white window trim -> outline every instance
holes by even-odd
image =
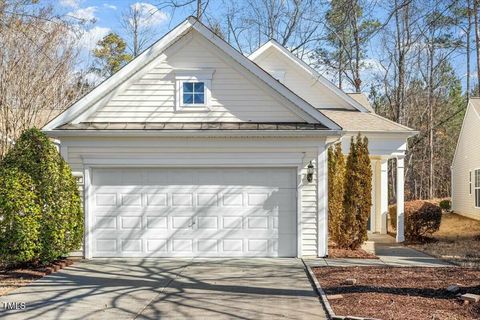
[[[476,193],[477,194],[476,190],[480,190],[480,186],[477,187],[476,184],[476,171],[479,171],[480,173],[480,168],[477,168],[473,169],[473,195],[474,207],[478,209],[480,209],[479,205],[478,207],[477,205]]]
[[[211,69],[203,69],[199,70],[196,69],[192,70],[175,70],[175,93],[176,91],[175,100],[176,112],[206,112],[210,111],[211,101],[211,83],[215,70]],[[204,82],[204,104],[183,104],[183,82]]]

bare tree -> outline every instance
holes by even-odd
[[[477,74],[477,78],[479,82],[480,80],[480,33],[479,26],[479,8],[478,3],[479,5],[479,0],[473,0],[474,21],[475,35],[475,42],[476,56]],[[477,95],[480,96],[480,86],[479,84]]]
[[[22,1],[2,2],[0,9],[1,24],[0,29],[0,43],[2,44],[0,52],[0,157],[2,157],[22,131],[33,126],[41,127],[50,119],[68,106],[70,102],[78,97],[81,85],[75,77],[73,70],[76,53],[74,38],[66,35],[71,35],[71,29],[66,24],[55,17],[50,8],[45,8],[35,11],[25,6],[29,3]]]
[[[152,10],[149,11],[142,7],[141,4],[136,3],[129,6],[122,14],[120,23],[127,36],[127,44],[128,48],[134,57],[138,56],[145,48],[155,36],[157,33],[154,25],[151,20],[156,11]]]

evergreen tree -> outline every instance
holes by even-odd
[[[328,197],[329,201],[328,205],[329,213],[329,233],[331,238],[337,245],[342,246],[346,241],[344,229],[344,220],[345,220],[343,207],[344,189],[345,165],[345,159],[342,150],[341,144],[337,143],[336,145],[329,148],[328,153]]]
[[[351,138],[350,152],[347,158],[346,169],[344,183],[344,199],[343,203],[344,213],[344,219],[343,226],[346,239],[344,243],[338,243],[342,248],[357,249],[367,238],[367,224],[370,213],[372,201],[371,196],[372,186],[371,182],[372,176],[371,167],[368,149],[368,140],[359,134],[356,138]]]
[[[126,53],[127,44],[118,34],[111,32],[97,43],[97,47],[92,51],[96,59],[96,66],[92,68],[96,73],[103,77],[109,77],[119,70],[133,58],[130,54]]]
[[[370,216],[372,203],[372,171],[368,148],[368,140],[366,136],[362,138],[359,133],[357,137],[358,163],[359,180],[360,188],[360,201],[356,219],[357,224],[356,231],[356,236],[354,237],[352,247],[359,247],[363,242],[367,240],[367,236],[368,220]]]

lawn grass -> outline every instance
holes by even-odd
[[[444,213],[439,231],[432,235],[438,241],[429,243],[412,245],[411,246],[426,253],[443,259],[462,266],[475,267],[480,267],[480,221],[475,220],[452,213]]]

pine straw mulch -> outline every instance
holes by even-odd
[[[452,284],[459,284],[462,293],[469,293],[480,294],[480,270],[456,267],[447,268],[409,267],[320,267],[313,270],[327,296],[337,294],[343,295],[343,299],[328,299],[336,315],[368,317],[380,319],[436,319],[440,320],[449,319],[480,319],[480,303],[468,304],[464,305],[454,293],[450,293],[445,289]],[[345,280],[352,278],[356,279],[356,285],[346,285]]]
[[[74,260],[68,259],[63,259],[47,265],[32,265],[16,268],[10,268],[0,267],[0,296],[6,295],[11,291],[17,288],[25,285],[44,276],[52,273],[72,264]]]
[[[328,253],[328,258],[340,258],[367,259],[378,259],[378,257],[373,254],[366,251],[360,248],[355,250],[345,249],[339,248],[335,243],[331,242],[329,242]]]

